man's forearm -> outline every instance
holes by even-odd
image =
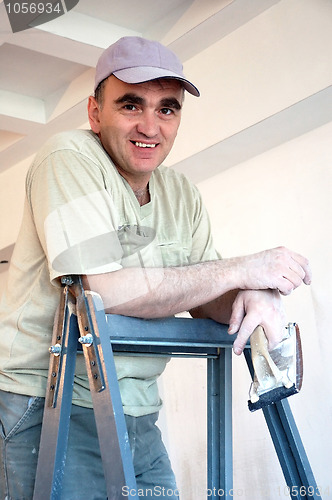
[[[103,300],[106,312],[108,313],[145,318],[153,318],[170,316],[183,311],[187,311],[212,301],[230,290],[233,286],[233,280],[226,266],[220,261],[212,261],[183,267],[165,268],[127,268],[107,274],[84,276],[83,281],[83,286],[100,294]],[[197,309],[196,314],[200,314]]]
[[[309,284],[311,280],[311,273],[307,259],[283,247],[278,248],[242,257],[211,261],[183,267],[165,268],[125,268],[115,272],[84,277],[84,286],[100,294],[104,302],[106,312],[144,318],[151,318],[169,316],[187,310],[196,310],[197,314],[207,314],[216,319],[216,312],[224,306],[226,323],[229,315],[230,297],[229,292],[233,290],[260,290],[275,289],[286,295],[303,283]],[[204,305],[199,311],[195,308]]]

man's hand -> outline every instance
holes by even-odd
[[[311,284],[311,272],[308,260],[303,256],[284,247],[279,247],[274,249],[268,250],[254,254],[229,260],[229,264],[235,266],[238,283],[236,283],[236,288],[257,290],[260,289],[273,289],[278,290],[282,295],[289,295],[292,291],[303,283],[307,284]]]
[[[273,348],[284,338],[286,321],[282,300],[278,291],[274,290],[249,290],[245,291],[240,291],[233,302],[232,312],[230,320],[229,333],[233,334],[237,332],[237,337],[232,348],[237,355],[241,354],[250,336],[258,325],[262,326],[268,339],[269,349]]]

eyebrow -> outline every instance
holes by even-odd
[[[180,103],[177,99],[172,97],[173,98],[166,98],[162,99],[161,104],[162,107],[175,109],[180,110],[181,110],[182,107]]]
[[[115,103],[118,104],[129,103],[127,102],[134,104],[140,104],[140,105],[144,104],[144,99],[133,93],[127,93],[115,100]]]
[[[128,103],[140,105],[144,105],[146,101],[145,100],[145,99],[133,93],[127,93],[115,100],[116,105],[117,104],[121,104]],[[163,98],[160,103],[161,108],[168,108],[172,109],[181,110],[182,107],[180,103],[177,99],[173,97],[168,97],[170,98]]]

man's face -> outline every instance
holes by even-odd
[[[183,97],[183,88],[177,80],[167,79],[152,81],[140,84],[127,84],[112,76],[105,82],[103,102],[100,106],[92,96],[89,102],[89,117],[92,130],[99,135],[102,145],[110,156],[119,172],[129,183],[133,187],[143,184],[149,180],[151,174],[164,160],[172,148],[180,122]]]

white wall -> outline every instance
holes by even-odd
[[[201,151],[288,108],[298,102],[332,85],[332,2],[328,0],[282,0],[274,6],[194,57],[185,63],[185,71],[201,90],[201,97],[197,99],[188,95],[184,113],[183,120],[176,144],[167,161],[170,165]]]
[[[0,205],[1,222],[0,245],[0,249],[8,245],[6,244],[9,240],[12,243],[16,241],[17,236],[21,221],[23,211],[25,188],[24,190],[26,172],[32,158],[28,158],[11,169],[5,171],[0,174],[0,184],[1,188]]]
[[[283,244],[309,257],[313,271],[313,282],[311,286],[296,290],[291,296],[284,299],[288,320],[298,322],[301,328],[304,359],[304,380],[302,392],[289,400],[318,485],[332,492],[330,464],[332,460],[332,405],[331,394],[332,374],[330,367],[332,349],[330,335],[330,318],[332,306],[332,277],[330,221],[332,216],[332,166],[332,121],[331,123],[224,172],[200,184],[199,187],[211,216],[216,245],[225,257],[253,252]],[[234,357],[233,403],[234,425],[234,476],[235,498],[254,498],[258,500],[274,500],[283,495],[284,481],[261,412],[250,413],[246,406],[250,382],[244,358]],[[166,401],[171,400],[166,406],[170,443],[175,463],[183,462],[178,476],[183,485],[183,499],[200,498],[193,493],[203,490],[204,476],[201,470],[203,462],[201,451],[204,447],[205,396],[201,389],[204,368],[200,360],[192,369],[178,360],[168,367],[163,387]],[[182,391],[182,381],[193,377],[192,386]]]

